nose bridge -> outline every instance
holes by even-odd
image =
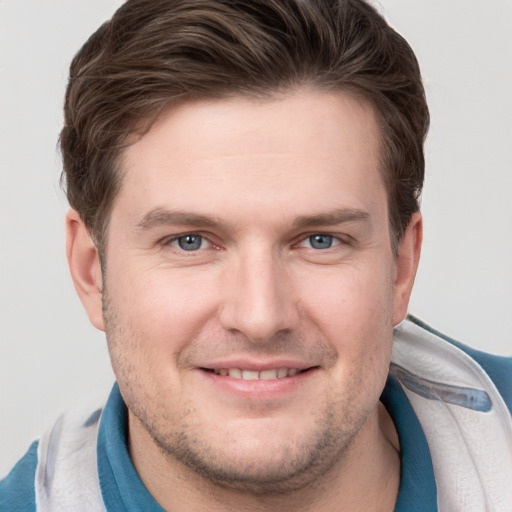
[[[298,314],[293,296],[293,289],[289,274],[283,262],[272,248],[267,248],[255,244],[239,253],[231,269],[229,279],[226,280],[230,287],[226,291],[226,297],[221,314],[221,321],[225,329],[241,332],[252,341],[261,343],[269,340],[278,333],[293,329],[298,319]]]

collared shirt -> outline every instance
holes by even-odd
[[[163,512],[163,508],[159,505],[146,488],[139,477],[130,458],[127,445],[127,410],[116,383],[101,414],[97,443],[97,456],[99,480],[104,504],[108,512]],[[390,375],[381,399],[394,421],[400,441],[401,451],[401,477],[399,494],[394,512],[437,512],[436,489],[430,454],[425,436],[415,414],[400,385]],[[37,440],[0,485],[0,510],[12,512],[36,512],[34,486],[34,478],[37,461]],[[89,421],[93,421],[97,415],[93,413]]]
[[[460,446],[461,427],[468,427],[454,420],[461,410],[463,420],[470,419],[468,444],[472,442],[488,448],[493,440],[494,448],[478,452],[483,460],[473,460],[474,467],[461,468],[461,473],[479,468],[488,474],[476,483],[497,510],[510,510],[509,466],[497,475],[493,465],[504,460],[511,449],[509,441],[497,440],[499,434],[511,433],[512,395],[512,358],[494,356],[469,348],[446,337],[412,317],[401,330],[396,330],[394,349],[398,347],[396,357],[403,359],[404,354],[409,358],[405,368],[415,366],[417,371],[421,371],[422,365],[414,365],[426,353],[429,364],[437,353],[437,367],[441,369],[439,381],[436,374],[430,379],[404,371],[407,379],[400,383],[390,374],[381,398],[395,425],[400,440],[401,476],[395,512],[438,512],[438,502],[444,502],[444,510],[465,510],[467,498],[474,489],[463,479],[455,480],[455,486],[465,482],[465,491],[455,491],[455,499],[460,495],[460,502],[455,507],[446,502],[454,496],[453,488],[446,487],[446,482],[441,478],[437,491],[433,466],[450,479],[451,473],[446,471],[447,466],[457,472],[460,466],[446,459],[449,451],[456,453]],[[154,512],[163,510],[146,488],[137,474],[129,455],[127,443],[127,409],[116,383],[103,410],[92,414],[87,421],[81,420],[76,426],[77,431],[87,430],[92,433],[86,446],[90,448],[89,471],[93,474],[99,509],[109,512],[132,511]],[[46,467],[38,458],[38,442],[36,441],[4,480],[0,481],[0,511],[13,512],[36,512],[36,467]],[[439,444],[432,428],[438,419],[448,418],[452,423]],[[82,466],[76,467],[73,457],[75,444],[71,444],[70,458],[65,457],[71,470],[63,472],[64,489],[68,491],[66,474],[85,471]],[[431,418],[424,412],[435,403],[444,416]],[[459,378],[467,379],[473,376],[475,371],[476,389],[458,383]],[[428,434],[436,450],[438,458],[432,457],[427,440]],[[470,374],[456,365],[461,362],[469,364]],[[456,373],[454,383],[442,382],[449,376]],[[423,428],[415,411],[421,411]],[[411,402],[424,400],[413,409]],[[481,437],[475,440],[473,434],[478,431]],[[485,419],[484,428],[477,423]],[[496,457],[496,453],[503,455],[499,461]],[[475,399],[484,397],[484,402]],[[481,385],[488,390],[478,389]]]

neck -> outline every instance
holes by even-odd
[[[139,475],[149,491],[167,512],[198,512],[206,510],[213,512],[230,512],[235,509],[249,512],[268,511],[278,512],[285,511],[303,512],[308,511],[392,512],[397,498],[400,476],[400,463],[398,437],[392,421],[383,405],[379,403],[340,459],[338,464],[320,478],[300,489],[281,493],[258,493],[216,485],[161,451],[135,417],[129,414],[129,444],[131,457]]]

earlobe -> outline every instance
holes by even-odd
[[[71,209],[66,216],[66,250],[69,267],[74,284],[76,290],[91,322],[97,329],[104,330],[104,325],[102,309],[102,279],[101,266],[97,249],[89,234],[88,230],[77,212]]]
[[[396,271],[395,280],[393,288],[393,325],[395,326],[399,323],[406,317],[408,305],[419,262],[421,250],[423,231],[422,219],[421,214],[417,211],[412,217],[410,222],[401,238],[398,248],[398,253],[396,259]]]

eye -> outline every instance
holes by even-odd
[[[189,252],[207,248],[211,245],[203,236],[196,234],[186,234],[177,237],[169,241],[169,245],[180,249]]]
[[[340,244],[340,242],[337,238],[327,234],[313,234],[303,241],[301,245],[310,247],[314,249],[320,250],[324,250]]]

